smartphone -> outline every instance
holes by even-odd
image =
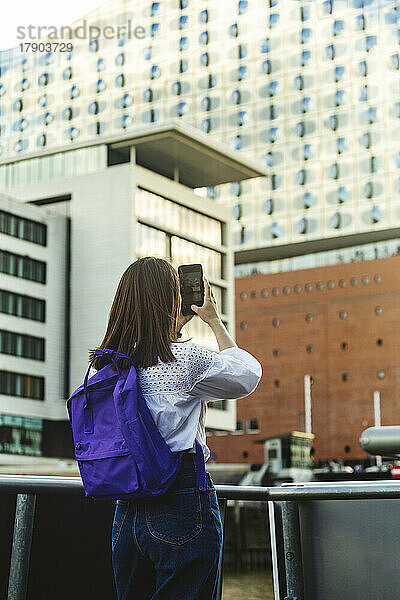
[[[195,314],[190,307],[193,304],[198,306],[202,306],[204,301],[204,293],[203,270],[201,264],[189,264],[187,265],[180,265],[178,268],[178,274],[180,282],[180,289],[182,301],[181,309],[182,315],[186,316]]]

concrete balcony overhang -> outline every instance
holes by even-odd
[[[214,137],[204,133],[193,127],[176,120],[135,129],[126,137],[110,143],[111,148],[122,149],[131,146],[135,148],[135,163],[172,179],[176,178],[174,173],[178,172],[179,182],[191,188],[210,186],[267,175],[261,164],[255,160],[238,151],[232,150],[226,145]]]

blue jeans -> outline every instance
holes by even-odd
[[[207,491],[196,493],[194,454],[189,454],[185,459],[176,479],[165,495],[137,500],[118,500],[115,511],[112,532],[112,562],[118,600],[216,600],[218,582],[222,560],[223,528],[215,489],[210,474],[206,471]]]

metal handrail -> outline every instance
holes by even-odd
[[[281,487],[270,487],[215,485],[217,495],[220,500],[221,516],[224,529],[225,523],[227,500],[271,501],[280,503],[282,512],[283,549],[285,558],[286,600],[304,600],[304,591],[298,505],[298,501],[319,500],[350,500],[400,498],[400,482],[386,481],[370,482],[352,484],[348,482],[286,484]],[[9,577],[8,600],[25,600],[26,596],[36,500],[37,494],[71,495],[84,496],[84,488],[80,477],[56,476],[6,475],[0,473],[0,493],[17,493],[12,550]],[[222,570],[221,568],[217,596],[220,600],[222,596]]]

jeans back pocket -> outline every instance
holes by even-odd
[[[159,497],[146,501],[145,505],[146,521],[148,529],[151,535],[161,541],[172,544],[180,545],[185,543],[199,534],[202,529],[202,514],[200,494],[193,491],[193,493],[172,494]]]

